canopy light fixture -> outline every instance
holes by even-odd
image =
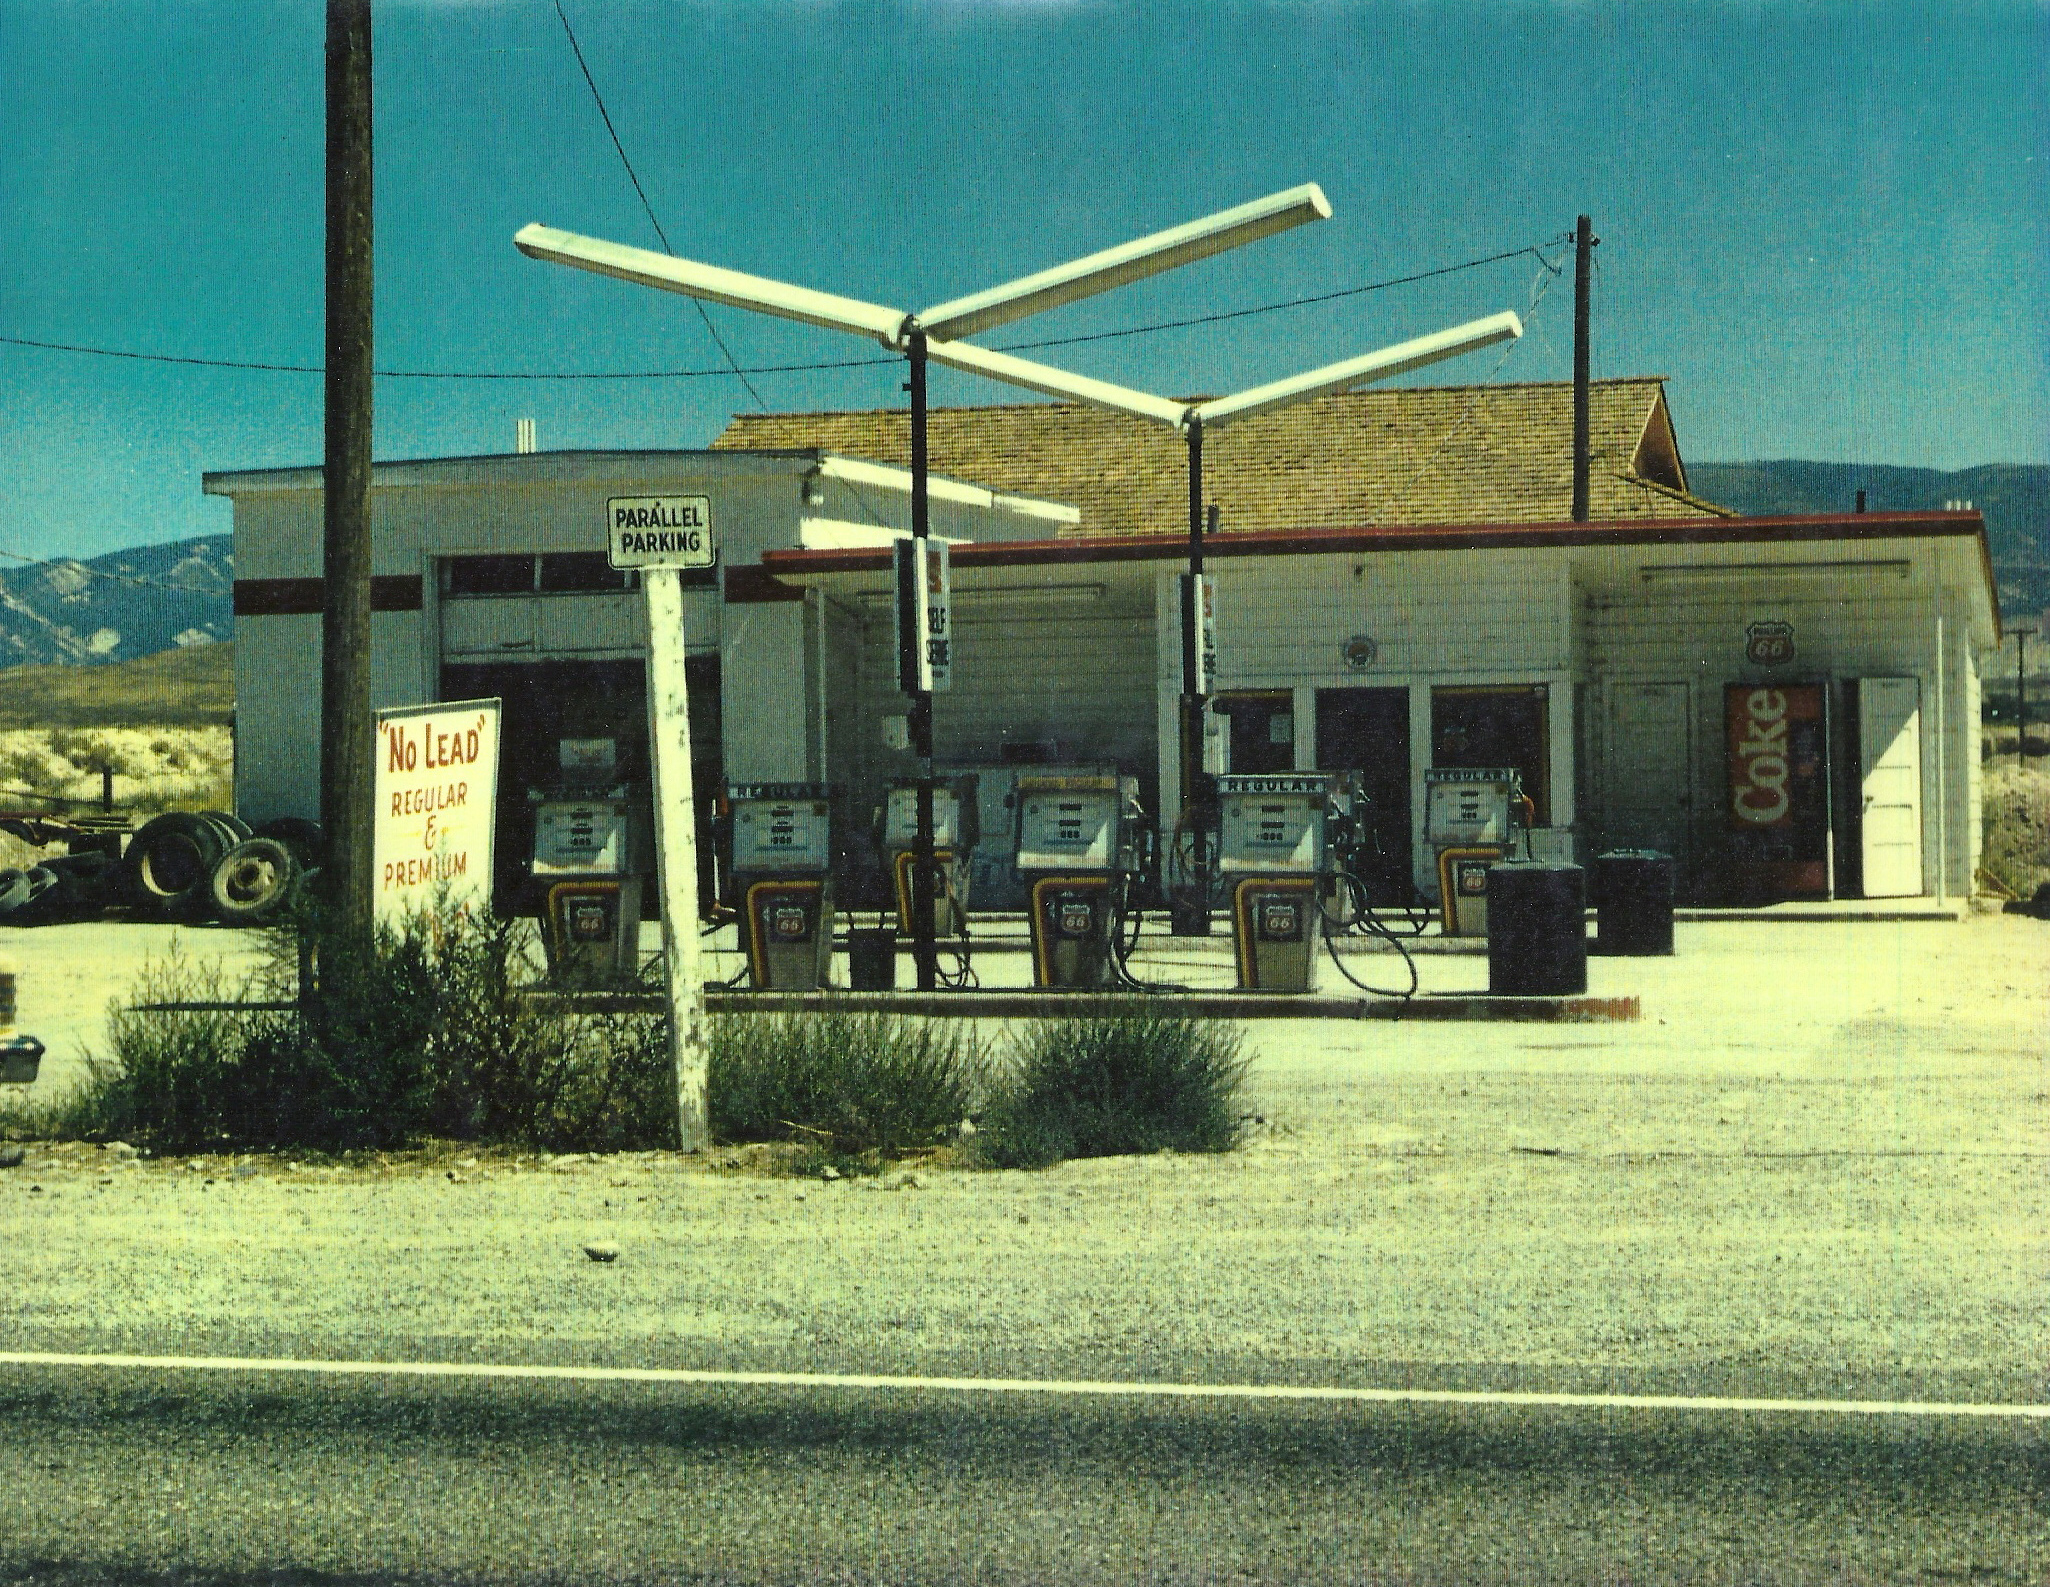
[[[1333,212],[1319,186],[1305,184],[922,311],[916,320],[936,340],[971,335],[1102,291],[1191,263],[1310,221],[1328,219]]]
[[[903,351],[916,330],[938,340],[963,336],[1090,296],[1330,215],[1330,205],[1316,184],[1304,184],[915,314],[694,261],[588,237],[538,224],[525,225],[515,236],[515,245],[530,257],[612,276],[639,284],[832,329],[872,335],[892,350]]]
[[[515,234],[515,245],[527,256],[664,290],[827,328],[872,335],[894,348],[904,317],[901,311],[686,259],[585,236],[532,223]]]
[[[1698,583],[1703,584],[1747,583],[1777,579],[1839,579],[1849,576],[1883,576],[1906,580],[1913,569],[1910,559],[1847,559],[1773,563],[1769,562],[1641,565],[1637,573],[1646,584]]]
[[[1517,315],[1507,311],[1354,358],[1198,405],[1192,412],[1207,427],[1259,414],[1302,400],[1339,392],[1358,385],[1387,378],[1504,341],[1520,338],[1524,329]]]

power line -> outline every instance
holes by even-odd
[[[88,563],[72,558],[53,559],[37,557],[0,547],[0,556],[33,566],[70,568],[94,579],[168,592],[211,598],[226,598],[228,589],[207,589],[166,583],[135,575],[118,574],[95,568]]]
[[[1359,295],[1479,267],[1528,254],[1536,257],[1546,270],[1556,274],[1564,267],[1547,260],[1537,245],[1528,245],[1451,265],[1326,293],[1206,315],[1056,339],[1002,344],[1000,350],[1015,351],[1132,336],[1272,313]],[[553,381],[664,380],[825,371],[901,364],[901,359],[886,357],[736,367],[637,371],[542,372],[393,369],[375,371],[381,379],[504,381]],[[121,359],[222,369],[308,374],[323,374],[323,366],[150,353],[0,334],[0,344]]]
[[[380,378],[435,380],[531,381],[630,380],[724,377],[737,373],[776,373],[851,368],[902,362],[894,359],[871,358],[749,367],[743,371],[725,368],[643,371],[541,372],[385,369],[374,371]],[[21,337],[0,335],[0,344],[131,360],[222,369],[323,375],[324,366],[158,354]]]
[[[1145,325],[1125,329],[1009,344],[1003,350],[1027,350],[1132,336],[1157,331],[1203,325],[1347,298],[1457,272],[1529,254],[1555,274],[1563,267],[1550,263],[1535,244],[1396,278],[1255,307]]]
[[[628,156],[589,68],[560,0],[554,0],[554,8],[561,22],[578,64],[616,150],[666,255],[675,256],[663,228]],[[713,322],[703,302],[693,297],[692,301],[705,326],[732,371],[763,411],[767,412],[767,404],[742,369]]]

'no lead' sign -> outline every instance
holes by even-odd
[[[712,528],[709,497],[701,496],[608,499],[606,506],[609,563],[614,569],[682,568],[687,569],[709,568],[716,564],[717,542]]]

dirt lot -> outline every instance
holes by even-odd
[[[344,1166],[264,1160],[128,1161],[95,1146],[33,1147],[24,1167],[0,1172],[0,1282],[11,1336],[25,1347],[435,1356],[898,1371],[1188,1375],[1496,1387],[1622,1385],[1719,1392],[2044,1400],[2050,1335],[2039,1292],[2050,1243],[2050,1089],[2044,1032],[2050,927],[1995,915],[1958,924],[1682,925],[1673,960],[1595,960],[1595,991],[1637,991],[1645,1021],[1608,1027],[1256,1021],[1252,1142],[1232,1156],[1105,1159],[1033,1174],[923,1170],[917,1183],[766,1178],[727,1153],[554,1160],[462,1149]],[[1440,955],[1426,975],[1484,980],[1484,962]],[[591,1263],[581,1247],[600,1238],[621,1246],[616,1264]],[[79,998],[114,990],[77,968]]]

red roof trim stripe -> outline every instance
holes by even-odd
[[[1224,532],[1204,540],[1206,557],[1613,545],[1690,545],[1977,536],[1984,550],[1983,518],[1976,513],[1883,513],[1719,519],[1650,520],[1588,524],[1403,525],[1285,531]],[[1187,555],[1187,541],[1180,536],[1148,534],[955,545],[951,560],[960,567],[1002,567],[1148,561],[1182,561]],[[771,550],[761,564],[772,573],[798,575],[882,570],[891,563],[888,548]]]

